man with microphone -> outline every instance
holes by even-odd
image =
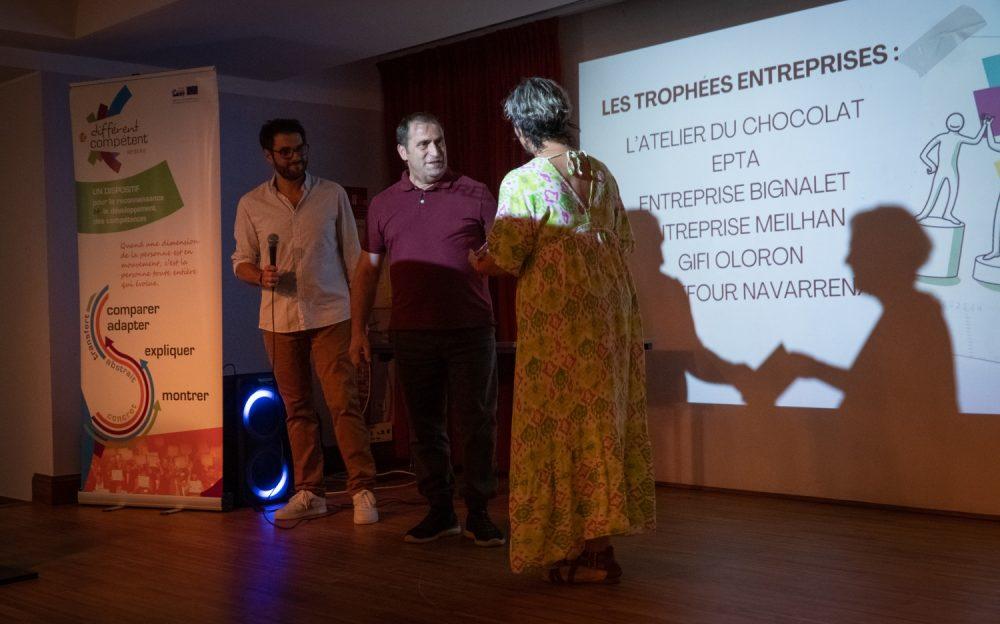
[[[234,227],[236,247],[231,259],[236,277],[262,290],[259,323],[280,394],[286,409],[286,423],[294,465],[296,494],[274,516],[276,520],[295,520],[326,514],[326,507],[320,423],[312,402],[312,371],[314,367],[333,421],[335,437],[347,469],[349,490],[354,500],[354,524],[371,524],[379,520],[374,495],[375,466],[370,449],[368,429],[360,412],[354,368],[347,353],[351,337],[349,283],[360,253],[357,229],[345,190],[339,184],[310,175],[307,170],[309,148],[303,126],[295,119],[273,119],[264,124],[259,136],[264,158],[274,170],[273,177],[240,198]]]

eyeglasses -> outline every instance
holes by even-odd
[[[269,150],[271,153],[280,155],[284,159],[289,159],[294,155],[306,156],[309,151],[309,147],[308,143],[303,143],[295,147],[284,147],[278,150]]]

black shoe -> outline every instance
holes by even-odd
[[[406,533],[404,540],[409,543],[426,543],[442,537],[457,535],[462,532],[456,515],[453,510],[439,510],[432,508],[421,522]]]
[[[492,547],[504,545],[506,541],[504,535],[491,520],[485,510],[477,510],[475,511],[470,511],[466,523],[466,528],[464,532],[464,536],[474,540],[475,546]]]

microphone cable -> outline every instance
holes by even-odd
[[[278,358],[276,342],[275,287],[270,287],[271,329],[271,350],[272,378],[274,382],[274,386],[280,396],[275,368]],[[285,452],[285,441],[287,437],[287,411],[283,409],[285,413],[285,434],[279,441],[279,478],[286,465]],[[288,529],[294,528],[307,519],[301,519],[289,526],[283,526],[275,523],[268,515],[267,502],[265,504],[255,508],[269,524],[278,528]],[[292,486],[294,488],[294,465],[291,472]],[[323,517],[328,514],[316,517]]]

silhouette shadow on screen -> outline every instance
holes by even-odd
[[[664,261],[662,252],[663,238],[659,223],[650,212],[633,210],[628,213],[636,245],[629,259],[629,266],[639,290],[640,307],[648,337],[654,326],[666,325],[663,332],[652,330],[652,335],[658,334],[647,356],[649,375],[647,400],[651,406],[681,403],[687,400],[686,372],[706,382],[730,385],[738,389],[750,387],[752,371],[745,365],[731,362],[720,357],[704,345],[698,335],[687,293],[680,281],[659,271]]]
[[[845,260],[854,273],[856,287],[882,304],[882,314],[850,368],[840,368],[821,361],[822,354],[788,353],[782,346],[755,371],[723,360],[706,348],[698,338],[686,292],[678,280],[658,273],[662,261],[660,228],[654,215],[633,211],[629,217],[640,245],[631,264],[641,286],[640,299],[648,304],[643,313],[667,338],[654,346],[649,369],[650,407],[686,401],[685,372],[715,383],[729,383],[737,387],[749,406],[743,409],[707,412],[750,418],[760,417],[764,431],[750,436],[758,443],[772,436],[791,436],[774,439],[795,440],[796,449],[773,448],[764,462],[776,470],[808,474],[808,482],[821,484],[824,497],[863,500],[898,500],[901,493],[917,487],[923,492],[906,498],[918,505],[948,498],[956,489],[955,453],[968,433],[959,420],[951,338],[938,299],[915,289],[916,273],[929,254],[931,244],[912,214],[902,207],[883,206],[857,214],[851,222],[851,244]],[[778,412],[774,402],[797,378],[815,378],[843,391],[844,397],[838,409],[800,409]],[[837,334],[838,318],[814,318],[816,331]],[[700,417],[690,425],[696,435],[693,444],[706,443]],[[978,456],[982,450],[967,449]]]
[[[797,376],[817,378],[845,392],[841,410],[848,413],[863,407],[883,406],[895,412],[901,409],[915,419],[921,414],[956,415],[957,411],[954,365],[950,336],[938,299],[914,288],[916,272],[930,254],[930,242],[911,214],[901,207],[883,206],[856,215],[851,222],[852,231],[850,248],[846,261],[854,273],[856,287],[879,300],[883,313],[851,368],[843,369],[828,365],[807,355],[795,353],[788,355],[788,370]]]

